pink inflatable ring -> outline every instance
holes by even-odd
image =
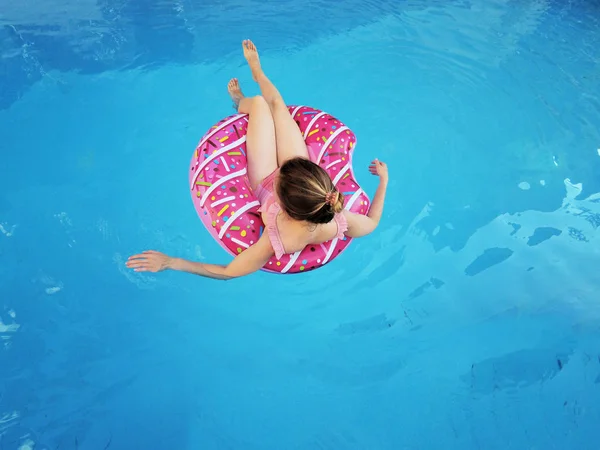
[[[202,222],[213,237],[225,250],[234,256],[242,252],[258,240],[264,228],[259,210],[260,204],[251,189],[247,175],[246,138],[248,119],[247,114],[237,114],[225,118],[211,128],[200,141],[191,160],[189,178],[193,203]],[[369,211],[370,201],[355,179],[352,164],[352,153],[356,144],[356,138],[353,132],[336,118],[324,112],[305,106],[289,106],[289,110],[304,136],[311,160],[317,163],[327,171],[337,188],[345,197],[345,209],[364,215]],[[352,239],[345,237],[314,245],[310,245],[299,252],[284,255],[278,261],[274,255],[262,269],[266,271],[280,273],[295,273],[312,270],[327,264],[345,250]]]

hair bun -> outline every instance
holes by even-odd
[[[330,204],[332,209],[335,214],[341,213],[343,211],[344,207],[344,197],[340,192],[336,190],[333,194],[333,198]]]
[[[325,224],[333,220],[334,216],[342,211],[344,206],[344,196],[335,186],[327,172],[317,164],[305,158],[297,157],[288,160],[280,166],[278,180],[276,187],[277,195],[281,202],[282,209],[293,219],[318,224]]]

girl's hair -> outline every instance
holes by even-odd
[[[330,223],[336,213],[340,213],[344,207],[344,197],[335,187],[327,172],[318,165],[305,158],[298,157],[286,161],[280,168],[278,179],[276,183],[276,191],[283,209],[293,219],[306,221],[316,224]]]

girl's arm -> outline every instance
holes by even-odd
[[[362,237],[374,231],[379,224],[383,211],[388,181],[388,172],[386,164],[375,159],[371,164],[369,169],[372,174],[380,176],[380,182],[373,199],[371,206],[367,215],[356,214],[346,210],[343,211],[348,223],[348,229],[345,234],[349,237]]]
[[[225,280],[243,276],[257,271],[265,265],[274,253],[270,242],[267,233],[263,233],[258,241],[240,254],[234,258],[232,262],[226,266],[201,263],[178,258],[171,257],[156,251],[146,251],[140,254],[131,256],[127,261],[126,266],[133,269],[137,272],[149,271],[150,272],[158,272],[168,269],[186,272],[214,279]]]

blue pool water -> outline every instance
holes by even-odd
[[[204,449],[208,450],[597,449],[600,414],[600,76],[600,5],[599,1],[509,0],[290,2],[167,0],[53,0],[17,2],[2,0],[0,12],[0,450]],[[229,258],[204,230],[192,206],[187,186],[188,162],[197,141],[213,123],[232,112],[225,85],[230,77],[239,77],[246,94],[257,94],[241,55],[239,42],[252,37],[262,52],[263,65],[288,102],[312,105],[336,115],[358,134],[355,164],[360,183],[372,196],[377,182],[365,169],[374,156],[389,163],[391,178],[384,218],[376,234],[353,242],[348,251],[324,268],[297,276],[260,274],[224,283],[177,273],[137,274],[124,269],[128,255],[148,248],[203,261],[226,264]]]

